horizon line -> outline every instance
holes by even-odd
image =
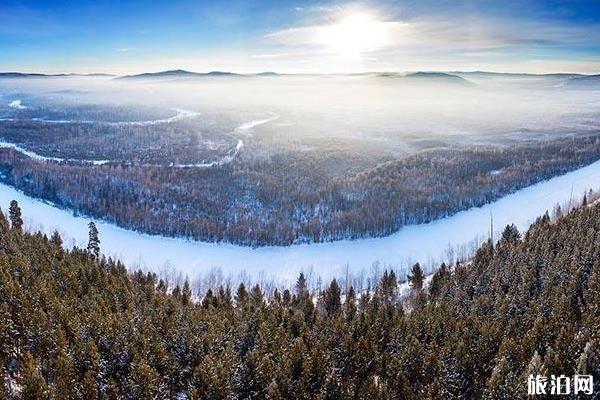
[[[458,69],[442,70],[429,70],[425,69],[413,70],[368,70],[348,72],[279,72],[271,70],[263,70],[251,72],[236,72],[229,70],[224,70],[220,69],[197,71],[181,68],[170,68],[166,69],[121,74],[113,72],[61,72],[31,71],[25,72],[22,70],[0,70],[0,75],[6,74],[38,75],[51,77],[70,76],[82,76],[103,75],[117,77],[122,77],[135,76],[145,74],[157,74],[167,72],[184,72],[202,75],[203,74],[220,73],[236,75],[256,75],[265,74],[288,75],[348,75],[371,74],[406,74],[422,72],[425,73],[483,73],[500,74],[523,75],[588,75],[586,76],[600,75],[600,70],[596,72],[590,73],[567,71],[541,72],[506,71],[479,69],[474,69],[462,70]]]

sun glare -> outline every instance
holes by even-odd
[[[362,13],[356,13],[347,16],[338,22],[321,28],[318,34],[318,41],[339,54],[350,57],[359,57],[362,53],[379,48],[385,45],[389,39],[387,24],[384,22],[378,21],[370,15]]]

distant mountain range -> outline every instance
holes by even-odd
[[[110,77],[114,77],[115,75],[103,73],[94,73],[84,74],[72,73],[54,74],[32,73],[10,72],[0,72],[0,78],[37,78],[60,77]]]
[[[588,75],[576,77],[569,80],[565,82],[565,86],[575,88],[589,88],[593,86],[596,87],[600,84],[600,74],[595,75]]]
[[[567,79],[571,78],[584,77],[588,75],[573,73],[549,73],[545,74],[523,73],[503,73],[499,72],[477,71],[452,71],[448,73],[464,77],[487,77],[494,78],[492,77],[523,78],[532,78],[536,77],[545,78],[554,78]]]
[[[160,78],[191,78],[214,77],[240,77],[246,75],[229,72],[218,71],[214,71],[206,73],[201,73],[188,71],[180,69],[175,70],[170,70],[151,73],[144,73],[133,75],[127,75],[116,78],[122,80],[140,80]]]
[[[409,81],[428,81],[438,83],[443,82],[448,83],[452,83],[466,85],[472,85],[473,83],[464,78],[457,75],[443,72],[413,72],[415,73],[401,74],[380,74],[380,76],[387,77],[395,77],[405,79]]]
[[[151,73],[144,73],[132,75],[127,75],[115,78],[122,80],[142,80],[160,78],[195,78],[218,77],[252,77],[261,76],[265,77],[270,76],[278,76],[282,75],[271,71],[251,74],[244,74],[221,71],[213,71],[205,73],[200,73],[179,69],[173,70],[162,71]]]
[[[421,72],[407,73],[385,72],[356,73],[354,74],[280,74],[273,72],[266,72],[250,74],[243,74],[219,71],[214,71],[206,73],[199,73],[178,69],[151,73],[145,73],[133,75],[128,75],[116,78],[123,80],[143,80],[161,78],[172,78],[176,79],[183,78],[229,77],[265,77],[288,76],[371,76],[384,78],[421,79],[433,79],[437,81],[450,81],[467,84],[470,83],[465,79],[456,75],[440,72]]]
[[[371,77],[402,80],[408,82],[422,82],[443,83],[463,85],[476,85],[470,79],[512,78],[518,79],[541,78],[557,81],[560,86],[575,88],[585,88],[591,85],[595,86],[600,85],[600,75],[589,75],[573,73],[553,73],[545,74],[492,72],[484,71],[455,71],[447,72],[423,71],[403,73],[397,72],[372,72],[341,74],[281,74],[269,71],[258,73],[246,74],[223,71],[195,72],[179,69],[162,71],[120,76],[102,73],[82,74],[73,73],[55,74],[8,72],[0,72],[0,78],[37,78],[60,77],[112,77],[119,80],[143,80],[166,79],[226,78],[233,77],[244,78],[248,77],[311,76],[326,76]]]

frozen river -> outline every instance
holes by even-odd
[[[97,221],[103,253],[118,257],[131,268],[142,268],[162,273],[169,270],[180,272],[192,279],[218,271],[224,276],[235,279],[242,275],[262,280],[271,279],[281,282],[294,280],[300,271],[310,271],[326,280],[334,276],[343,276],[348,272],[353,275],[371,271],[374,263],[384,266],[391,266],[400,271],[413,262],[419,261],[429,268],[452,253],[456,255],[467,254],[477,242],[487,239],[490,229],[490,215],[492,215],[496,232],[501,231],[506,224],[515,223],[522,232],[539,216],[559,203],[565,204],[571,200],[580,199],[586,190],[600,188],[600,160],[583,168],[518,191],[484,207],[471,209],[431,223],[405,227],[395,234],[381,238],[276,247],[251,248],[228,244],[207,243],[142,234],[117,227],[113,224]],[[71,213],[27,196],[7,185],[0,185],[0,207],[7,211],[10,200],[15,199],[21,204],[27,228],[39,229],[49,234],[56,229],[64,236],[66,245],[78,244],[83,247],[87,241],[87,218],[75,216]]]

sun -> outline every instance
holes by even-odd
[[[363,13],[354,13],[345,17],[336,23],[322,27],[317,34],[317,39],[319,43],[326,46],[338,54],[349,57],[360,57],[363,53],[383,47],[389,42],[389,30],[386,22],[379,21],[369,14]]]

